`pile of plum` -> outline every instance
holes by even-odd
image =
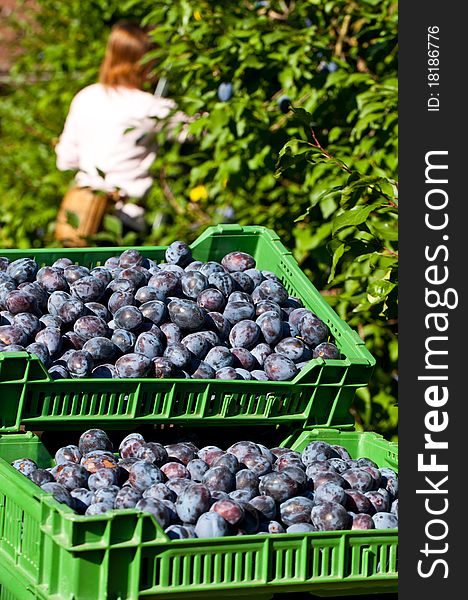
[[[340,358],[340,351],[331,340],[328,326],[296,298],[291,297],[274,272],[257,270],[254,257],[236,250],[224,256],[221,262],[193,260],[188,244],[176,241],[167,248],[164,263],[158,264],[132,248],[105,261],[104,265],[89,269],[66,258],[60,258],[51,265],[40,268],[33,259],[23,258],[11,262],[0,256],[0,352],[25,350],[38,356],[54,379],[93,377],[100,378],[133,378],[137,377],[289,381],[313,358]]]
[[[216,446],[196,447],[191,441],[165,445],[155,442],[146,442],[140,433],[131,433],[121,441],[118,455],[113,453],[113,445],[105,431],[92,428],[82,434],[77,445],[62,446],[55,454],[55,466],[44,469],[28,458],[18,459],[11,465],[58,500],[84,515],[99,515],[114,509],[133,509],[151,514],[171,539],[201,538],[262,533],[293,533],[350,529],[390,529],[398,527],[398,476],[390,468],[380,468],[369,458],[353,459],[344,447],[314,440],[301,452],[279,447],[269,449],[264,445],[250,441],[236,442],[224,451]]]

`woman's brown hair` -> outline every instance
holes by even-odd
[[[112,87],[122,86],[141,89],[147,76],[149,68],[141,63],[141,59],[151,47],[150,39],[147,33],[136,24],[128,22],[120,22],[113,26],[108,41],[105,56],[100,69],[99,81],[104,85]]]

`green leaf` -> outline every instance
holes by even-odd
[[[309,153],[311,149],[309,144],[301,140],[294,139],[286,143],[281,149],[279,153],[279,157],[275,169],[275,177],[278,178],[287,170],[293,166],[300,164],[305,155]]]
[[[102,241],[109,242],[114,244],[118,243],[114,234],[106,231],[101,231],[93,235],[91,239],[94,241]]]
[[[240,139],[243,136],[248,125],[247,119],[242,118],[237,120],[236,125],[237,131],[237,135]]]
[[[113,234],[118,238],[122,237],[123,226],[122,221],[113,215],[108,214],[104,216],[103,223],[104,229],[109,232]]]
[[[396,284],[386,279],[381,279],[370,283],[367,289],[367,297],[368,301],[372,304],[383,302],[387,297],[390,292],[395,288]]]
[[[335,212],[337,207],[337,203],[334,196],[339,196],[339,194],[329,194],[323,198],[320,202],[320,208],[324,219],[326,220]]]
[[[303,124],[307,127],[310,128],[314,122],[314,119],[311,113],[310,113],[304,109],[301,108],[291,107],[295,117]]]
[[[330,274],[327,281],[329,283],[334,280],[335,275],[335,271],[338,263],[340,259],[343,255],[345,251],[350,248],[343,243],[341,243],[335,250],[333,254],[332,263],[331,267]]]
[[[133,231],[128,231],[122,240],[122,246],[132,246],[137,245],[138,239],[138,235],[137,233]]]
[[[328,139],[329,143],[333,143],[340,139],[341,134],[342,136],[343,129],[340,127],[333,127],[330,131],[328,137]]]
[[[388,222],[376,221],[369,224],[370,229],[374,234],[379,236],[383,240],[393,242],[398,240],[398,225],[397,221],[393,222]]]
[[[383,0],[361,0],[367,4],[370,4],[372,6],[376,6]]]
[[[354,204],[361,198],[369,187],[376,186],[386,180],[384,178],[376,176],[363,176],[354,171],[348,179],[348,185],[343,190],[340,205],[343,207],[350,203],[350,200]],[[352,181],[350,183],[351,177]]]
[[[339,215],[333,219],[332,226],[332,234],[336,235],[337,232],[346,227],[355,226],[359,225],[366,221],[371,212],[380,207],[382,203],[372,203],[374,204],[363,206],[355,207]]]
[[[287,154],[296,156],[312,150],[309,142],[299,139],[295,138],[290,140],[284,144],[279,153],[279,158],[280,158]]]
[[[341,195],[341,186],[336,186],[332,188],[325,190],[316,196],[313,196],[310,202],[310,204],[306,211],[306,213],[296,219],[296,223],[301,220],[306,216],[309,215],[312,209],[319,204],[321,204],[325,199],[329,200],[333,200]]]
[[[188,126],[188,130],[189,134],[196,135],[200,135],[207,126],[207,123],[208,119],[203,117],[200,118],[195,120],[191,122]]]
[[[229,119],[229,111],[226,107],[224,102],[223,105],[224,106],[215,108],[210,114],[210,122],[212,126],[212,131],[218,130],[224,127],[228,123]]]
[[[258,153],[251,159],[247,162],[249,169],[254,170],[255,170],[261,167],[264,163],[264,162],[266,155],[270,153],[271,149],[269,145],[267,145]]]

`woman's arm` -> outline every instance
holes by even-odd
[[[63,131],[55,148],[56,156],[56,165],[59,170],[79,169],[79,157],[78,150],[79,146],[78,141],[78,121],[75,101],[72,101],[68,115],[66,119]]]

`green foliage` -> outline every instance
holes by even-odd
[[[136,18],[142,18],[149,7],[138,9],[137,3],[114,0],[91,0],[85,3],[78,0],[39,0],[36,7],[31,7],[31,3],[25,5],[26,18],[13,22],[19,34],[24,51],[10,72],[10,80],[0,92],[0,134],[2,142],[0,157],[0,247],[38,247],[53,244],[52,228],[60,201],[72,178],[72,174],[57,172],[55,165],[54,146],[61,132],[71,99],[80,89],[96,80],[110,26],[116,21],[135,13]]]
[[[189,115],[208,110],[209,115],[196,121],[191,128],[199,144],[171,147],[160,137],[163,150],[155,164],[156,181],[151,198],[155,210],[166,211],[166,221],[154,237],[195,236],[201,224],[225,220],[226,207],[233,207],[235,222],[261,224],[274,228],[291,249],[310,278],[344,319],[361,334],[378,361],[372,384],[359,392],[355,409],[356,422],[364,429],[375,428],[389,437],[395,436],[397,423],[396,392],[397,203],[396,198],[397,142],[396,6],[394,2],[298,2],[290,13],[281,9],[285,4],[269,3],[277,12],[274,19],[268,9],[247,9],[245,4],[226,5],[162,1],[148,17],[148,22],[162,23],[153,36],[159,47],[154,53],[160,73],[169,79],[170,91]],[[234,93],[229,103],[218,102],[216,91],[222,81],[233,83]],[[208,198],[195,204],[190,199],[190,188],[204,184]],[[288,94],[295,109],[285,116],[279,111],[277,100]],[[322,68],[332,60],[339,68],[332,73]]]
[[[310,126],[311,116],[301,108],[297,113],[303,120],[309,141],[294,139],[287,142],[281,151],[277,167],[277,176],[285,176],[291,169],[305,173],[305,180],[311,179],[311,190],[315,182],[314,173],[318,165],[326,165],[334,176],[334,182],[342,181],[311,198],[311,204],[297,222],[295,232],[303,261],[308,265],[319,248],[325,247],[332,256],[328,270],[326,262],[319,271],[328,273],[323,292],[342,318],[359,331],[378,360],[375,373],[369,387],[358,391],[356,405],[353,410],[358,424],[363,429],[371,427],[395,437],[398,422],[395,388],[396,366],[398,353],[397,342],[398,211],[397,186],[395,180],[379,175],[367,175],[350,167],[322,147]],[[333,211],[328,210],[330,199],[333,203]]]
[[[178,237],[192,241],[206,225],[228,221],[272,227],[292,251],[309,277],[343,318],[363,336],[378,364],[371,385],[360,392],[356,402],[356,418],[361,427],[375,429],[392,438],[396,433],[396,292],[397,244],[396,186],[397,154],[397,4],[395,0],[271,1],[266,7],[249,0],[225,3],[203,0],[126,0],[92,0],[88,2],[39,0],[35,33],[24,38],[25,53],[15,67],[10,88],[0,101],[0,124],[4,150],[0,155],[0,244],[4,246],[39,246],[53,243],[51,233],[56,209],[72,174],[56,173],[53,143],[61,131],[71,98],[81,87],[95,80],[111,23],[125,16],[155,26],[152,34],[156,47],[149,58],[156,60],[156,77],[167,79],[169,94],[188,115],[201,115],[190,126],[191,141],[182,145],[169,139],[165,130],[158,134],[159,152],[153,169],[155,182],[147,201],[147,218],[153,229],[142,242],[164,244]],[[111,217],[93,243],[121,243],[124,234]],[[234,95],[228,102],[219,102],[216,91],[221,82],[232,82]],[[277,99],[287,94],[294,109],[281,113]]]

